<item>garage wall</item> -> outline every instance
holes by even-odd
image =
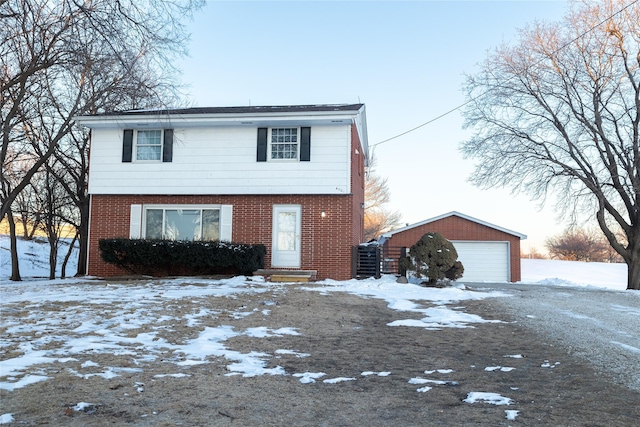
[[[450,241],[479,241],[508,242],[509,246],[509,263],[510,279],[505,279],[514,282],[521,281],[520,250],[520,237],[455,215],[451,215],[443,218],[395,233],[385,242],[385,246],[402,247],[409,247],[416,243],[426,232],[437,232],[441,234]],[[464,276],[463,280],[468,278]]]

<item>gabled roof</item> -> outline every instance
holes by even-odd
[[[391,237],[395,234],[401,232],[408,230],[427,224],[452,216],[456,216],[485,226],[520,238],[526,240],[527,236],[521,233],[516,232],[487,222],[455,211],[453,211],[448,213],[441,215],[416,223],[382,234],[382,239],[387,239]]]

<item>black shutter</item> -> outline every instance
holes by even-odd
[[[300,161],[310,161],[310,137],[311,127],[302,127],[301,130],[300,154]]]
[[[124,129],[123,139],[122,162],[132,162],[133,129]]]
[[[257,162],[267,162],[267,134],[268,128],[258,128],[257,141]]]
[[[164,162],[172,162],[173,146],[173,129],[164,129],[164,138],[163,142],[162,161]]]

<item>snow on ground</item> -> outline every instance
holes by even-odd
[[[551,260],[531,259],[521,259],[522,284],[538,284],[564,286],[588,286],[599,287],[617,290],[625,290],[627,286],[627,266],[623,263],[604,263]]]
[[[358,280],[340,281],[326,280],[322,282],[325,286],[321,288],[306,288],[310,291],[331,292],[346,292],[364,297],[381,299],[387,302],[390,309],[405,312],[417,312],[426,315],[421,319],[407,319],[394,321],[387,325],[392,326],[411,326],[434,330],[446,327],[463,328],[473,323],[500,323],[500,320],[486,320],[476,315],[467,313],[445,305],[449,303],[472,299],[480,299],[492,297],[507,296],[507,294],[495,291],[491,292],[469,292],[463,284],[445,288],[426,288],[410,283],[405,284],[396,282],[395,276],[385,276],[378,280]],[[429,301],[437,305],[434,307],[424,308],[419,301]]]
[[[10,264],[7,236],[0,236],[0,299],[2,306],[0,325],[7,332],[0,340],[0,388],[11,391],[50,378],[49,366],[55,362],[65,364],[69,372],[82,378],[98,376],[108,379],[130,372],[143,371],[146,364],[171,351],[174,355],[175,371],[157,375],[188,379],[191,375],[182,371],[193,365],[210,363],[210,355],[227,359],[227,375],[250,377],[261,375],[288,375],[282,367],[266,368],[267,360],[287,353],[299,357],[314,357],[294,349],[278,349],[272,355],[258,352],[243,353],[226,348],[225,341],[233,337],[244,336],[256,339],[284,335],[295,336],[300,334],[295,328],[286,326],[275,330],[264,327],[237,330],[228,325],[199,328],[202,318],[220,316],[218,311],[205,307],[187,311],[166,312],[164,303],[171,301],[178,305],[183,301],[196,302],[209,296],[239,298],[246,293],[262,293],[283,285],[264,282],[261,278],[238,277],[222,280],[183,279],[143,281],[124,284],[76,279],[35,280],[48,275],[48,248],[43,243],[20,241],[21,273],[27,281],[20,283],[9,282]],[[463,307],[449,307],[453,303],[465,300],[509,296],[499,291],[470,291],[463,284],[441,289],[397,283],[392,275],[377,279],[338,281],[326,280],[306,289],[311,292],[345,292],[364,297],[385,300],[391,310],[423,314],[424,318],[400,320],[390,323],[390,327],[418,327],[432,329],[472,327],[474,323],[493,322],[465,312]],[[539,284],[565,286],[588,286],[622,290],[626,289],[626,266],[622,264],[587,263],[541,260],[522,260],[523,284]],[[197,337],[183,342],[170,342],[160,333],[176,323],[184,323],[189,328],[197,328]],[[301,372],[291,375],[306,385],[320,381],[329,385],[358,380],[354,377],[325,378],[324,372]],[[136,367],[102,366],[91,359],[94,354],[129,354]],[[506,405],[513,404],[512,399],[490,392],[470,391],[465,402],[471,404],[478,402]],[[422,386],[415,390],[422,393],[454,381],[416,377],[407,380],[409,384]],[[237,319],[259,312],[268,316],[269,309],[245,309],[225,314]],[[494,375],[507,375],[514,367],[491,366],[484,369]],[[0,424],[14,422],[12,414],[0,414]],[[393,373],[365,371],[360,376],[376,375],[386,377]],[[450,374],[451,370],[426,370],[425,374]],[[507,420],[515,420],[518,410],[506,410]],[[76,272],[75,255],[67,273],[71,276]],[[558,362],[546,361],[541,367],[554,368]],[[139,328],[146,331],[133,336],[129,332]],[[434,306],[425,309],[423,301],[430,301]],[[521,355],[505,355],[509,358],[517,358]],[[28,311],[20,309],[28,304]]]
[[[47,278],[49,275],[49,250],[46,238],[38,237],[33,240],[26,240],[18,239],[17,243],[19,258],[19,266],[21,277],[25,280],[36,278]],[[0,235],[0,281],[9,278],[11,273],[10,241],[8,235]],[[58,251],[56,277],[60,276],[62,263],[68,250],[71,239],[61,239],[60,245]],[[73,277],[77,272],[77,263],[78,253],[76,245],[67,265],[66,272],[66,277]]]

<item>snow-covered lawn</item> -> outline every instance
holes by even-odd
[[[146,365],[170,354],[173,367],[155,377],[190,378],[189,367],[209,363],[215,358],[225,359],[227,376],[290,375],[306,385],[317,381],[336,385],[374,375],[384,378],[392,373],[384,370],[353,372],[351,376],[327,378],[324,372],[288,372],[281,366],[267,368],[269,360],[285,355],[302,358],[314,358],[296,348],[279,348],[271,354],[257,351],[242,352],[229,349],[225,342],[236,337],[263,338],[300,335],[294,324],[271,329],[264,326],[238,330],[228,323],[215,327],[201,325],[203,320],[225,316],[231,320],[259,314],[267,317],[276,301],[265,300],[261,308],[243,308],[224,312],[198,302],[213,296],[241,300],[244,295],[258,295],[286,285],[267,283],[260,277],[237,277],[225,280],[179,279],[121,283],[75,279],[55,280],[30,280],[20,283],[8,282],[7,251],[2,249],[2,276],[0,280],[0,297],[2,308],[0,347],[0,389],[11,391],[52,378],[51,364],[64,365],[67,372],[80,378],[101,377],[107,379],[144,370]],[[471,291],[462,285],[438,289],[396,283],[394,276],[378,279],[339,281],[327,280],[305,288],[309,292],[324,293],[343,292],[366,298],[383,299],[391,310],[414,314],[409,318],[389,322],[388,327],[416,327],[434,330],[471,327],[478,323],[500,323],[500,320],[487,320],[450,305],[459,301],[508,296],[498,291]],[[624,289],[626,285],[626,266],[614,264],[594,264],[539,260],[523,260],[523,283],[570,286],[575,285]],[[47,275],[47,263],[39,264],[35,259],[46,259],[46,246],[22,243],[21,252],[27,261],[21,263],[24,278]],[[511,405],[515,402],[510,397],[483,390],[469,390],[466,403],[486,402],[496,405]],[[419,377],[406,379],[420,393],[427,393],[432,387],[453,382]],[[127,355],[133,362],[132,367],[97,363],[101,355]],[[171,339],[167,333],[175,329],[182,324],[193,338]],[[0,410],[0,424],[13,422],[13,415]],[[487,371],[510,372],[514,367],[490,366]],[[505,412],[508,420],[515,420],[519,412],[516,408]],[[7,239],[2,237],[2,247],[6,249]],[[438,370],[439,374],[448,374],[447,370]],[[425,301],[432,303],[425,308]],[[427,375],[436,371],[424,371]]]
[[[627,283],[627,265],[623,263],[598,263],[551,260],[521,259],[522,283],[531,284],[539,284],[565,286],[589,286],[620,290],[626,289]]]

